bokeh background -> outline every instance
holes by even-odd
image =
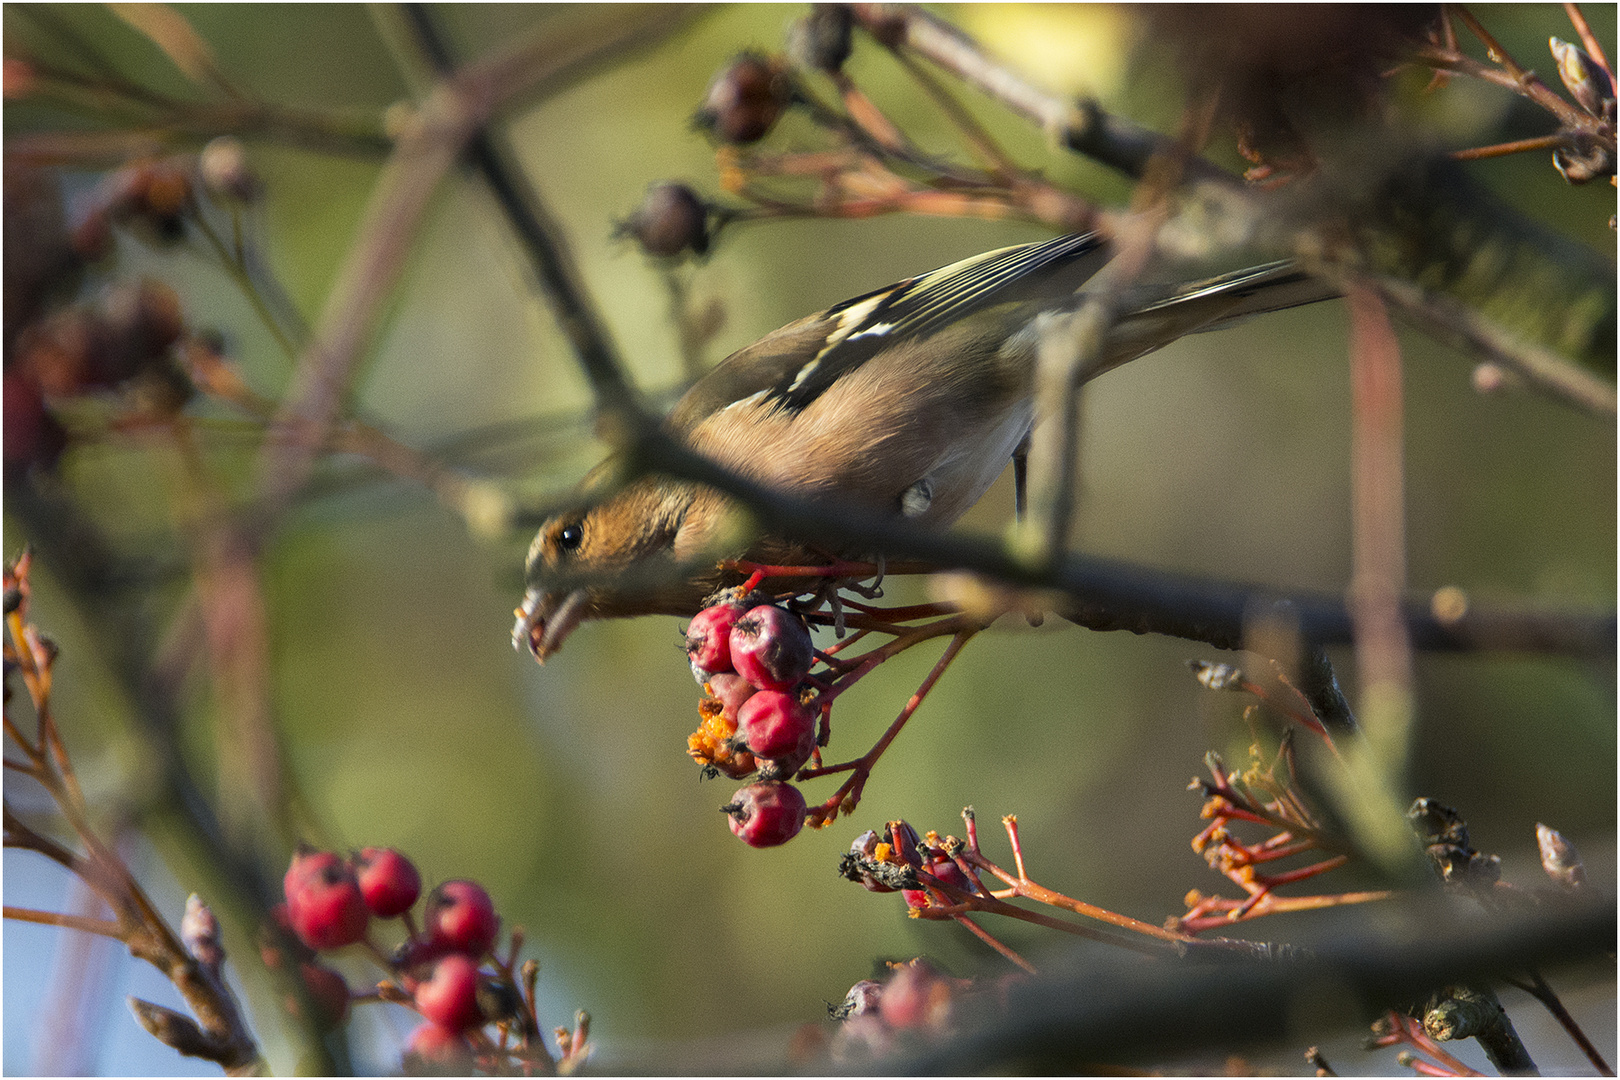
[[[1242,762],[1250,739],[1237,698],[1199,690],[1184,661],[1219,656],[1193,643],[1007,620],[973,642],[878,768],[856,815],[770,852],[744,848],[715,811],[732,787],[700,781],[683,748],[699,700],[669,617],[584,627],[544,669],[508,647],[527,536],[478,536],[422,489],[341,458],[327,463],[264,554],[274,719],[290,780],[331,846],[394,845],[414,858],[428,881],[476,877],[540,959],[547,1024],[589,1009],[602,1061],[685,1062],[670,1046],[777,1046],[883,959],[927,953],[961,975],[1001,969],[955,926],[907,920],[902,903],[841,882],[834,868],[853,835],[897,816],[948,833],[970,803],[987,823],[1016,812],[1034,875],[1045,884],[1153,922],[1180,911],[1183,892],[1224,886],[1189,848],[1200,799],[1184,787],[1212,747]],[[1349,398],[1343,306],[1334,301],[1186,340],[1102,378],[1085,392],[1078,546],[1088,553],[1289,589],[1342,590],[1349,576]],[[600,455],[585,419],[590,393],[487,193],[469,173],[444,185],[354,391],[352,409],[410,446],[438,452],[534,501],[566,489]],[[1527,393],[1476,394],[1468,358],[1405,332],[1409,581],[1418,593],[1453,584],[1477,598],[1609,607],[1616,596],[1614,425]],[[712,74],[743,47],[776,49],[801,7],[765,4],[707,10],[662,43],[512,113],[507,129],[520,161],[564,228],[599,309],[642,389],[674,393],[683,379],[665,271],[612,232],[653,180],[676,179],[716,192],[714,150],[688,123]],[[1534,824],[1544,820],[1576,840],[1598,881],[1612,888],[1616,798],[1615,669],[1557,658],[1486,655],[1419,658],[1416,731],[1402,788],[1461,808],[1479,849],[1503,855],[1509,879],[1535,883]],[[898,217],[765,223],[730,231],[704,263],[679,271],[694,297],[725,312],[709,361],[806,312],[975,252],[1050,235],[1034,224]],[[126,993],[176,1005],[155,974],[106,943],[75,950],[64,931],[5,924],[5,1071],[213,1072],[148,1040],[121,1004]],[[182,9],[237,84],[268,100],[375,115],[411,93],[376,21],[362,5],[186,5]],[[152,767],[122,694],[83,633],[98,613],[55,585],[47,548],[39,551],[34,618],[61,642],[57,710],[92,798],[130,818],[129,858],[169,912],[210,877],[142,796]],[[941,10],[1037,81],[1167,131],[1181,110],[1179,72],[1127,8],[999,5]],[[265,195],[249,219],[265,258],[308,319],[318,314],[380,164],[248,140]],[[59,481],[118,542],[162,562],[180,549],[171,460],[141,440],[111,436],[75,443],[59,464]],[[124,237],[106,273],[158,276],[178,289],[189,320],[218,328],[254,388],[279,395],[291,369],[233,284],[187,246],[158,248]],[[1470,167],[1526,214],[1609,253],[1612,187],[1569,188],[1538,153]],[[1129,187],[970,93],[967,102],[1020,160],[1099,203],[1121,205]],[[834,750],[858,752],[881,732],[936,657],[924,647],[892,663],[839,702]],[[1456,146],[1510,137],[1529,121],[1510,95],[1458,79],[1433,102],[1435,129]],[[953,133],[888,56],[865,41],[848,69],[921,145],[952,150]],[[186,82],[150,43],[100,7],[49,8],[138,81],[184,94]],[[460,57],[470,57],[575,10],[451,4],[437,10]],[[1491,6],[1480,13],[1507,47],[1547,68],[1546,36],[1571,36],[1557,6]],[[233,753],[216,701],[201,682],[188,688],[182,741],[204,779]],[[62,910],[73,901],[66,875],[36,856],[6,852],[5,903]],[[245,927],[232,927],[233,958],[273,1069],[293,1069]],[[356,1067],[388,1072],[412,1017],[372,1005],[352,1025]],[[222,422],[209,449],[220,475],[245,484],[256,439]],[[1012,517],[1006,477],[960,528],[995,533]],[[51,29],[26,5],[5,6],[6,42],[50,42]],[[63,121],[43,105],[7,102],[7,138]],[[1068,944],[1018,925],[995,930],[1032,958]],[[71,212],[98,177],[69,170],[60,176]],[[1612,986],[1571,1004],[1613,1022]],[[8,505],[4,547],[11,558],[30,537]],[[812,142],[811,125],[791,116],[774,140]],[[1588,15],[1612,47],[1615,8],[1595,5]],[[177,602],[180,581],[154,584],[153,611]],[[358,986],[377,976],[358,956],[341,963]],[[1282,918],[1253,928],[1274,938],[1298,932]],[[1334,654],[1354,702],[1355,676],[1346,652]],[[1393,1069],[1371,1055],[1335,1065]],[[34,803],[8,775],[7,798]],[[229,810],[227,773],[212,793]]]

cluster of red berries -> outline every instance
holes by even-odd
[[[955,857],[960,841],[942,840],[934,831],[921,838],[906,821],[898,820],[887,824],[882,834],[871,829],[856,838],[840,865],[840,874],[874,892],[900,892],[908,907],[921,910],[936,904],[947,905],[956,901],[938,888],[944,886],[969,894],[980,891]]]
[[[709,696],[700,704],[701,727],[688,738],[688,752],[711,775],[723,774],[738,779],[757,773],[758,781],[740,790],[723,810],[730,816],[732,832],[754,847],[783,844],[801,830],[808,809],[803,796],[786,781],[811,760],[818,747],[819,692],[809,674],[816,657],[807,626],[799,615],[754,596],[729,596],[699,612],[687,629],[686,648],[694,676]]]
[[[421,893],[421,876],[409,859],[393,849],[367,848],[347,859],[330,852],[302,848],[293,858],[284,879],[285,904],[277,906],[275,918],[302,945],[298,971],[324,1025],[334,1026],[346,1017],[351,994],[341,974],[317,962],[315,954],[366,941],[371,918],[403,918],[409,936],[394,952],[389,964],[398,982],[381,986],[382,997],[414,1008],[425,1020],[411,1035],[407,1049],[407,1065],[416,1069],[467,1071],[475,1065],[473,1034],[487,1023],[515,1024],[526,1035],[534,1026],[514,985],[502,974],[481,968],[496,942],[500,921],[488,892],[470,880],[447,880],[426,896],[419,929],[410,914]],[[280,943],[266,941],[266,963],[277,968],[283,963]]]

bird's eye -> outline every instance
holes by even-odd
[[[560,548],[565,551],[572,551],[578,549],[583,540],[584,532],[582,524],[576,522],[562,528],[557,537],[557,541]]]

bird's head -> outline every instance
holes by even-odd
[[[727,553],[713,551],[721,525],[728,517],[726,500],[713,491],[688,483],[650,476],[639,479],[604,500],[554,515],[541,526],[529,550],[526,565],[526,590],[514,630],[514,646],[529,651],[542,663],[559,648],[566,637],[584,620],[654,614],[693,615],[701,608],[703,599],[724,584],[715,564]]]

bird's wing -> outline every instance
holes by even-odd
[[[783,385],[773,390],[784,409],[801,411],[842,376],[896,341],[925,336],[990,305],[1071,292],[1105,264],[1111,254],[1105,241],[1094,233],[1063,236],[1049,241],[1006,248],[982,254],[834,306],[824,314],[830,325],[824,346]]]
[[[1078,287],[1107,261],[1111,251],[1097,234],[1078,234],[988,252],[843,302],[817,314],[788,325],[727,358],[687,392],[667,421],[674,431],[686,431],[717,410],[739,402],[767,404],[789,412],[800,412],[842,377],[894,343],[930,334],[990,305],[1059,296]]]

